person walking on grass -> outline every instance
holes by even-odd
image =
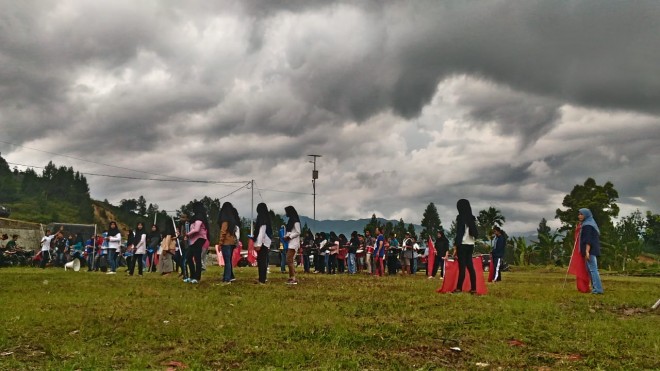
[[[204,246],[209,245],[209,236],[208,238],[209,225],[206,210],[204,206],[201,202],[195,202],[192,207],[194,215],[189,224],[189,230],[186,234],[188,246],[187,253],[184,260],[188,267],[189,277],[184,277],[183,282],[196,284],[201,280],[202,268],[202,253]],[[185,265],[182,269],[184,273],[186,269]]]
[[[220,238],[218,243],[221,247],[221,251],[224,262],[224,269],[222,282],[225,284],[230,284],[233,277],[233,268],[232,263],[233,251],[237,244],[237,240],[235,232],[239,222],[235,217],[234,208],[232,204],[226,201],[221,207],[219,219],[220,227]]]
[[[301,244],[300,242],[301,228],[300,220],[297,212],[293,206],[286,206],[285,211],[288,220],[286,226],[286,232],[284,239],[288,244],[287,255],[287,259],[286,259],[289,272],[289,279],[287,280],[287,284],[292,285],[296,285],[298,282],[296,278],[295,265],[295,257]]]
[[[471,206],[467,199],[460,199],[457,203],[458,214],[456,220],[456,236],[454,242],[454,256],[458,258],[459,268],[459,272],[458,281],[454,293],[460,293],[462,290],[466,268],[469,274],[471,288],[469,293],[476,294],[476,272],[473,263],[472,256],[474,249],[475,242],[478,236],[476,224],[476,219],[472,213]]]
[[[267,280],[268,259],[270,248],[272,241],[272,227],[267,206],[264,202],[257,205],[257,216],[255,228],[256,232],[255,243],[254,247],[257,252],[258,280],[258,284],[265,284]]]
[[[122,241],[121,233],[117,226],[117,224],[115,221],[111,221],[109,224],[108,234],[106,238],[108,244],[107,248],[108,254],[108,258],[110,266],[110,271],[105,274],[116,274],[117,266],[117,253],[120,249],[121,239]]]
[[[128,275],[133,276],[134,274],[135,266],[137,262],[138,268],[138,275],[143,277],[143,268],[144,266],[143,257],[146,252],[146,241],[147,237],[145,228],[143,222],[138,222],[135,229],[132,242],[133,248],[134,253],[132,257],[129,261],[129,270]]]
[[[600,231],[591,211],[586,208],[579,209],[578,218],[581,224],[580,239],[580,255],[584,257],[586,267],[590,277],[592,289],[591,294],[603,294],[604,292],[598,270],[598,264],[597,260],[600,255],[600,241],[599,239]]]

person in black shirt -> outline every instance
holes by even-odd
[[[449,242],[442,229],[438,229],[437,236],[435,243],[436,253],[432,273],[432,277],[436,276],[438,269],[440,269],[441,273],[440,277],[444,279],[445,265],[445,261],[448,257],[449,247]]]

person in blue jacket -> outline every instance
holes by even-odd
[[[599,236],[600,232],[597,224],[593,217],[592,213],[589,209],[583,208],[579,210],[578,219],[582,225],[580,235],[580,253],[585,259],[585,263],[591,279],[592,287],[592,294],[603,294],[603,288],[599,274],[597,261],[600,254],[600,243]]]
[[[281,225],[278,234],[281,245],[280,248],[280,261],[281,273],[286,273],[286,259],[288,247],[288,241],[284,238],[286,233],[286,229],[285,225]]]
[[[493,248],[491,254],[493,266],[493,282],[501,281],[501,271],[505,250],[507,237],[503,230],[498,226],[494,226],[493,229],[495,237]]]

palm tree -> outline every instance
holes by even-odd
[[[558,239],[562,236],[559,233],[556,232],[548,234],[538,234],[538,241],[532,241],[533,246],[538,253],[540,260],[541,264],[553,264],[560,257],[560,253],[562,242]]]
[[[493,237],[492,232],[492,227],[496,225],[500,227],[505,223],[506,219],[502,214],[500,210],[492,206],[487,209],[480,211],[477,219],[479,226],[479,232],[484,240],[488,240],[492,244]]]

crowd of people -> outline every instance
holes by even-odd
[[[298,213],[293,206],[286,206],[287,223],[282,225],[276,239],[271,225],[268,208],[265,203],[258,204],[254,236],[249,236],[255,264],[258,268],[257,284],[266,284],[270,252],[279,248],[281,273],[288,273],[287,285],[298,285],[296,270],[300,266],[304,273],[331,274],[412,275],[417,274],[419,261],[427,262],[426,277],[444,277],[445,262],[451,255],[458,263],[458,280],[454,293],[461,292],[466,273],[470,278],[471,294],[476,292],[476,273],[472,259],[478,234],[475,218],[468,200],[462,199],[457,202],[456,235],[452,244],[440,226],[435,239],[428,239],[430,248],[421,246],[414,236],[407,233],[400,243],[395,234],[385,236],[381,227],[376,227],[373,233],[366,229],[363,235],[354,230],[348,238],[343,234],[321,232],[314,234],[309,230],[303,237]],[[86,263],[88,271],[102,271],[108,274],[116,274],[118,266],[126,265],[128,275],[134,275],[136,264],[140,276],[146,271],[169,275],[175,271],[184,283],[199,283],[206,268],[206,255],[211,245],[207,212],[203,204],[197,201],[192,208],[192,215],[182,214],[177,224],[173,218],[166,221],[163,232],[154,224],[148,232],[145,223],[140,222],[126,234],[126,244],[122,245],[122,235],[116,222],[111,221],[106,231],[85,241],[80,233],[64,236],[63,229],[53,232],[47,231],[41,242],[40,265],[43,269],[50,260],[53,265],[62,266],[71,259],[79,259]],[[229,201],[221,206],[219,221],[220,233],[216,248],[225,263],[222,278],[223,284],[230,284],[235,281],[233,265],[236,249],[241,249],[240,218],[236,209]],[[582,243],[578,250],[594,284],[593,293],[603,293],[598,273],[596,258],[599,254],[598,233],[589,210],[581,209],[579,217],[589,216],[584,223]],[[493,226],[494,237],[491,255],[491,277],[494,282],[500,281],[507,236],[501,228]],[[15,250],[18,236],[3,247],[3,252]]]

